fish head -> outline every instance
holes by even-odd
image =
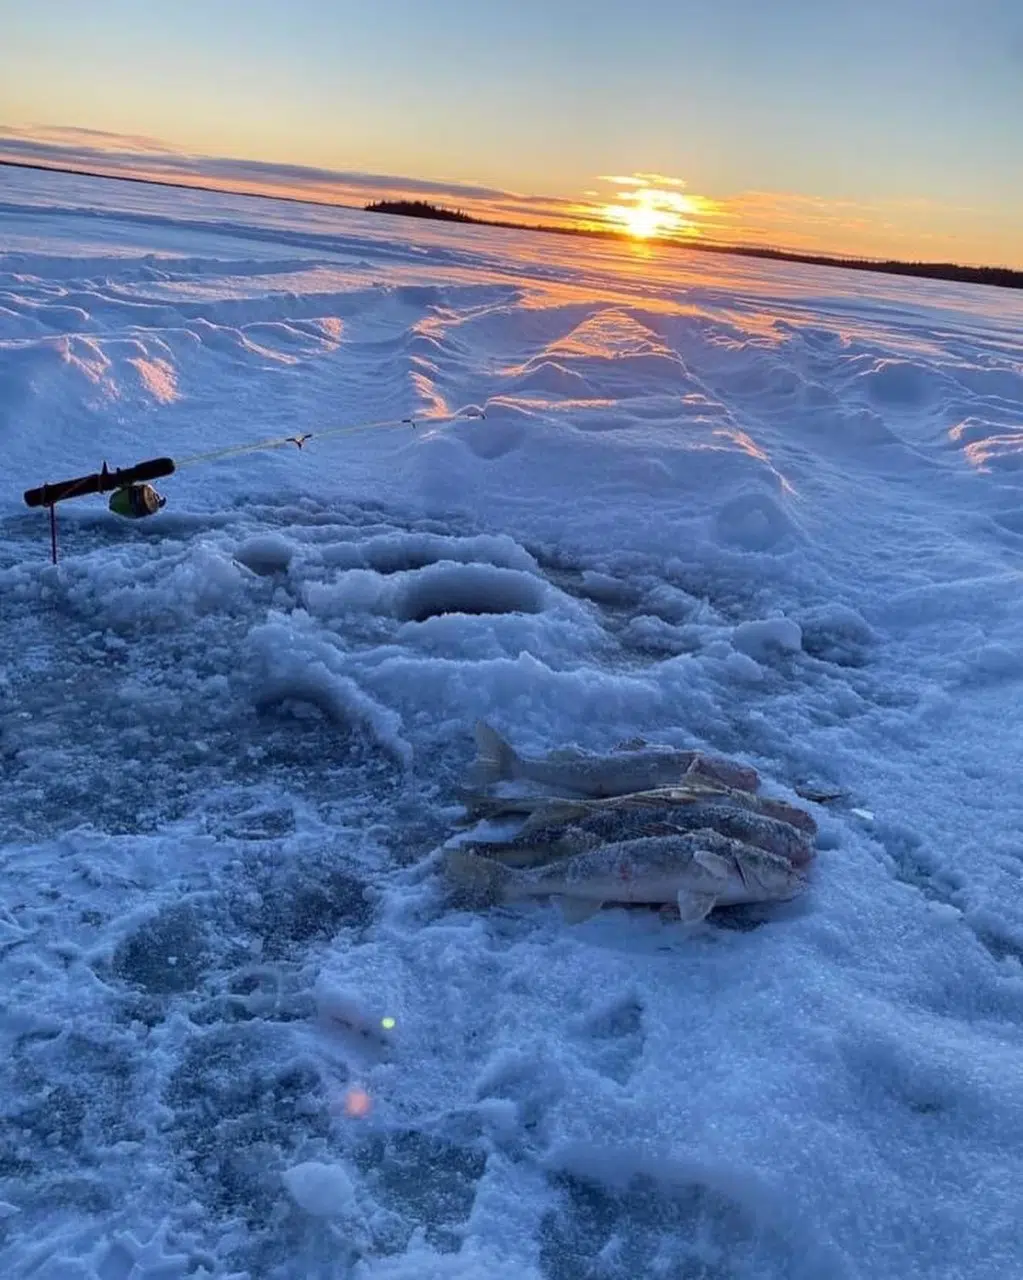
[[[748,890],[762,900],[790,898],[801,892],[809,884],[805,871],[793,865],[787,858],[765,851],[749,847],[735,858],[735,870]]]

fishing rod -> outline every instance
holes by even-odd
[[[23,492],[24,503],[31,508],[43,507],[49,509],[52,563],[57,564],[57,538],[56,507],[59,502],[87,495],[111,492],[109,507],[112,512],[127,518],[142,518],[154,514],[165,505],[166,499],[157,493],[149,482],[173,474],[181,468],[252,452],[295,446],[301,451],[309,441],[343,437],[370,431],[406,426],[416,429],[420,422],[431,426],[452,421],[482,419],[487,415],[479,408],[424,419],[407,417],[352,424],[302,434],[268,438],[257,442],[235,445],[192,455],[176,460],[169,457],[151,458],[129,467],[110,470],[105,460],[100,471],[67,480],[45,484]]]

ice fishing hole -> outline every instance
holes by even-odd
[[[395,614],[403,621],[423,622],[433,617],[451,614],[475,615],[543,612],[545,589],[543,583],[528,574],[484,564],[439,563],[410,574],[394,600]]]

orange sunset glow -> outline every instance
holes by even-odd
[[[601,175],[589,189],[554,193],[510,190],[465,179],[428,178],[323,168],[181,151],[157,138],[64,127],[15,127],[0,125],[0,160],[190,187],[359,208],[373,201],[426,201],[446,210],[459,210],[478,221],[511,226],[616,233],[636,244],[735,245],[866,258],[897,257],[943,261],[1023,263],[1017,219],[1006,210],[969,207],[919,198],[840,199],[790,191],[743,189],[711,195],[694,193],[687,179],[656,172]],[[964,252],[963,225],[971,221],[973,253]]]

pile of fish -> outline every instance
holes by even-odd
[[[566,922],[584,921],[604,905],[643,904],[674,907],[684,922],[697,922],[718,907],[789,900],[805,890],[818,826],[809,812],[782,800],[759,794],[760,778],[754,769],[723,757],[657,747],[635,740],[604,756],[565,749],[543,757],[523,757],[489,725],[476,725],[477,753],[465,798],[468,823],[518,821],[517,830],[489,838],[475,833],[445,855],[445,875],[458,896],[478,906],[549,896],[558,899]],[[515,793],[497,794],[496,786],[518,783]],[[523,782],[545,790],[522,792]]]

